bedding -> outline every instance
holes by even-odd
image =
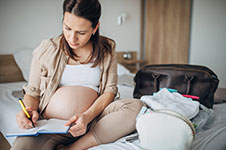
[[[0,130],[5,137],[5,134],[17,126],[16,121],[16,116],[15,116],[21,109],[19,103],[17,102],[17,98],[12,95],[12,92],[21,90],[22,86],[26,83],[23,81],[21,82],[3,83],[0,84]],[[7,138],[8,142],[12,145],[12,141],[16,138]]]

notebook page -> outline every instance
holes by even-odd
[[[40,127],[44,125],[47,121],[48,120],[41,120],[37,121],[37,124],[35,128],[25,129],[21,129],[23,128],[18,127],[14,129],[5,135],[8,137],[15,136],[25,136],[36,135],[38,131],[39,129],[40,131]]]
[[[47,120],[46,124],[40,127],[39,132],[40,133],[67,133],[67,132],[70,127],[71,126],[67,126],[63,125],[67,122],[67,120],[53,119],[54,118]]]

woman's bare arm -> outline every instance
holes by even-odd
[[[99,115],[107,106],[108,105],[113,101],[115,96],[114,94],[110,92],[105,92],[107,93],[103,93],[101,96],[100,95],[97,99],[89,109],[83,113],[87,118],[89,123],[91,121],[95,118],[95,117]]]

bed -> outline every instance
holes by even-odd
[[[24,52],[19,52],[12,55],[1,55],[0,58],[0,123],[0,131],[3,136],[0,143],[0,149],[7,147],[8,150],[14,139],[15,138],[10,137],[10,138],[5,137],[6,133],[11,130],[17,126],[15,117],[17,112],[21,109],[18,104],[17,100],[21,95],[21,90],[23,85],[27,82],[29,69],[29,63],[31,60],[31,51]],[[215,95],[215,102],[213,110],[209,110],[212,116],[210,120],[206,120],[206,122],[195,136],[195,139],[192,145],[192,150],[226,150],[225,138],[226,140],[226,105],[225,101],[226,97],[226,90],[219,88]],[[89,149],[91,150],[141,150],[142,148],[140,145],[138,132],[137,134],[136,132],[121,138],[116,141],[112,143],[100,145]],[[133,93],[134,85],[133,80],[134,74],[130,73],[126,68],[121,65],[118,65],[119,79],[118,83],[118,87],[120,95],[120,98],[133,98]],[[25,60],[20,58],[29,58]],[[3,143],[3,140],[8,141]]]

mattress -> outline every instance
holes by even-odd
[[[212,112],[212,118],[206,121],[204,126],[199,131],[196,135],[192,146],[192,150],[221,150],[226,149],[225,138],[226,140],[226,103],[222,103],[224,104],[220,104],[214,105]],[[0,86],[0,130],[4,136],[8,132],[17,126],[16,121],[16,116],[17,112],[21,110],[20,106],[18,102],[18,98],[12,95],[12,92],[21,90],[25,82],[15,82],[11,83],[1,83]],[[90,148],[90,150],[116,150],[114,149],[121,150],[140,150],[142,149],[139,143],[138,133],[133,134],[129,135],[118,140],[112,143],[104,144]],[[118,88],[121,98],[133,98],[133,87],[130,80],[130,82],[124,82],[118,84]],[[15,138],[11,137],[6,138],[11,145]],[[201,122],[203,118],[201,112],[200,114]]]

